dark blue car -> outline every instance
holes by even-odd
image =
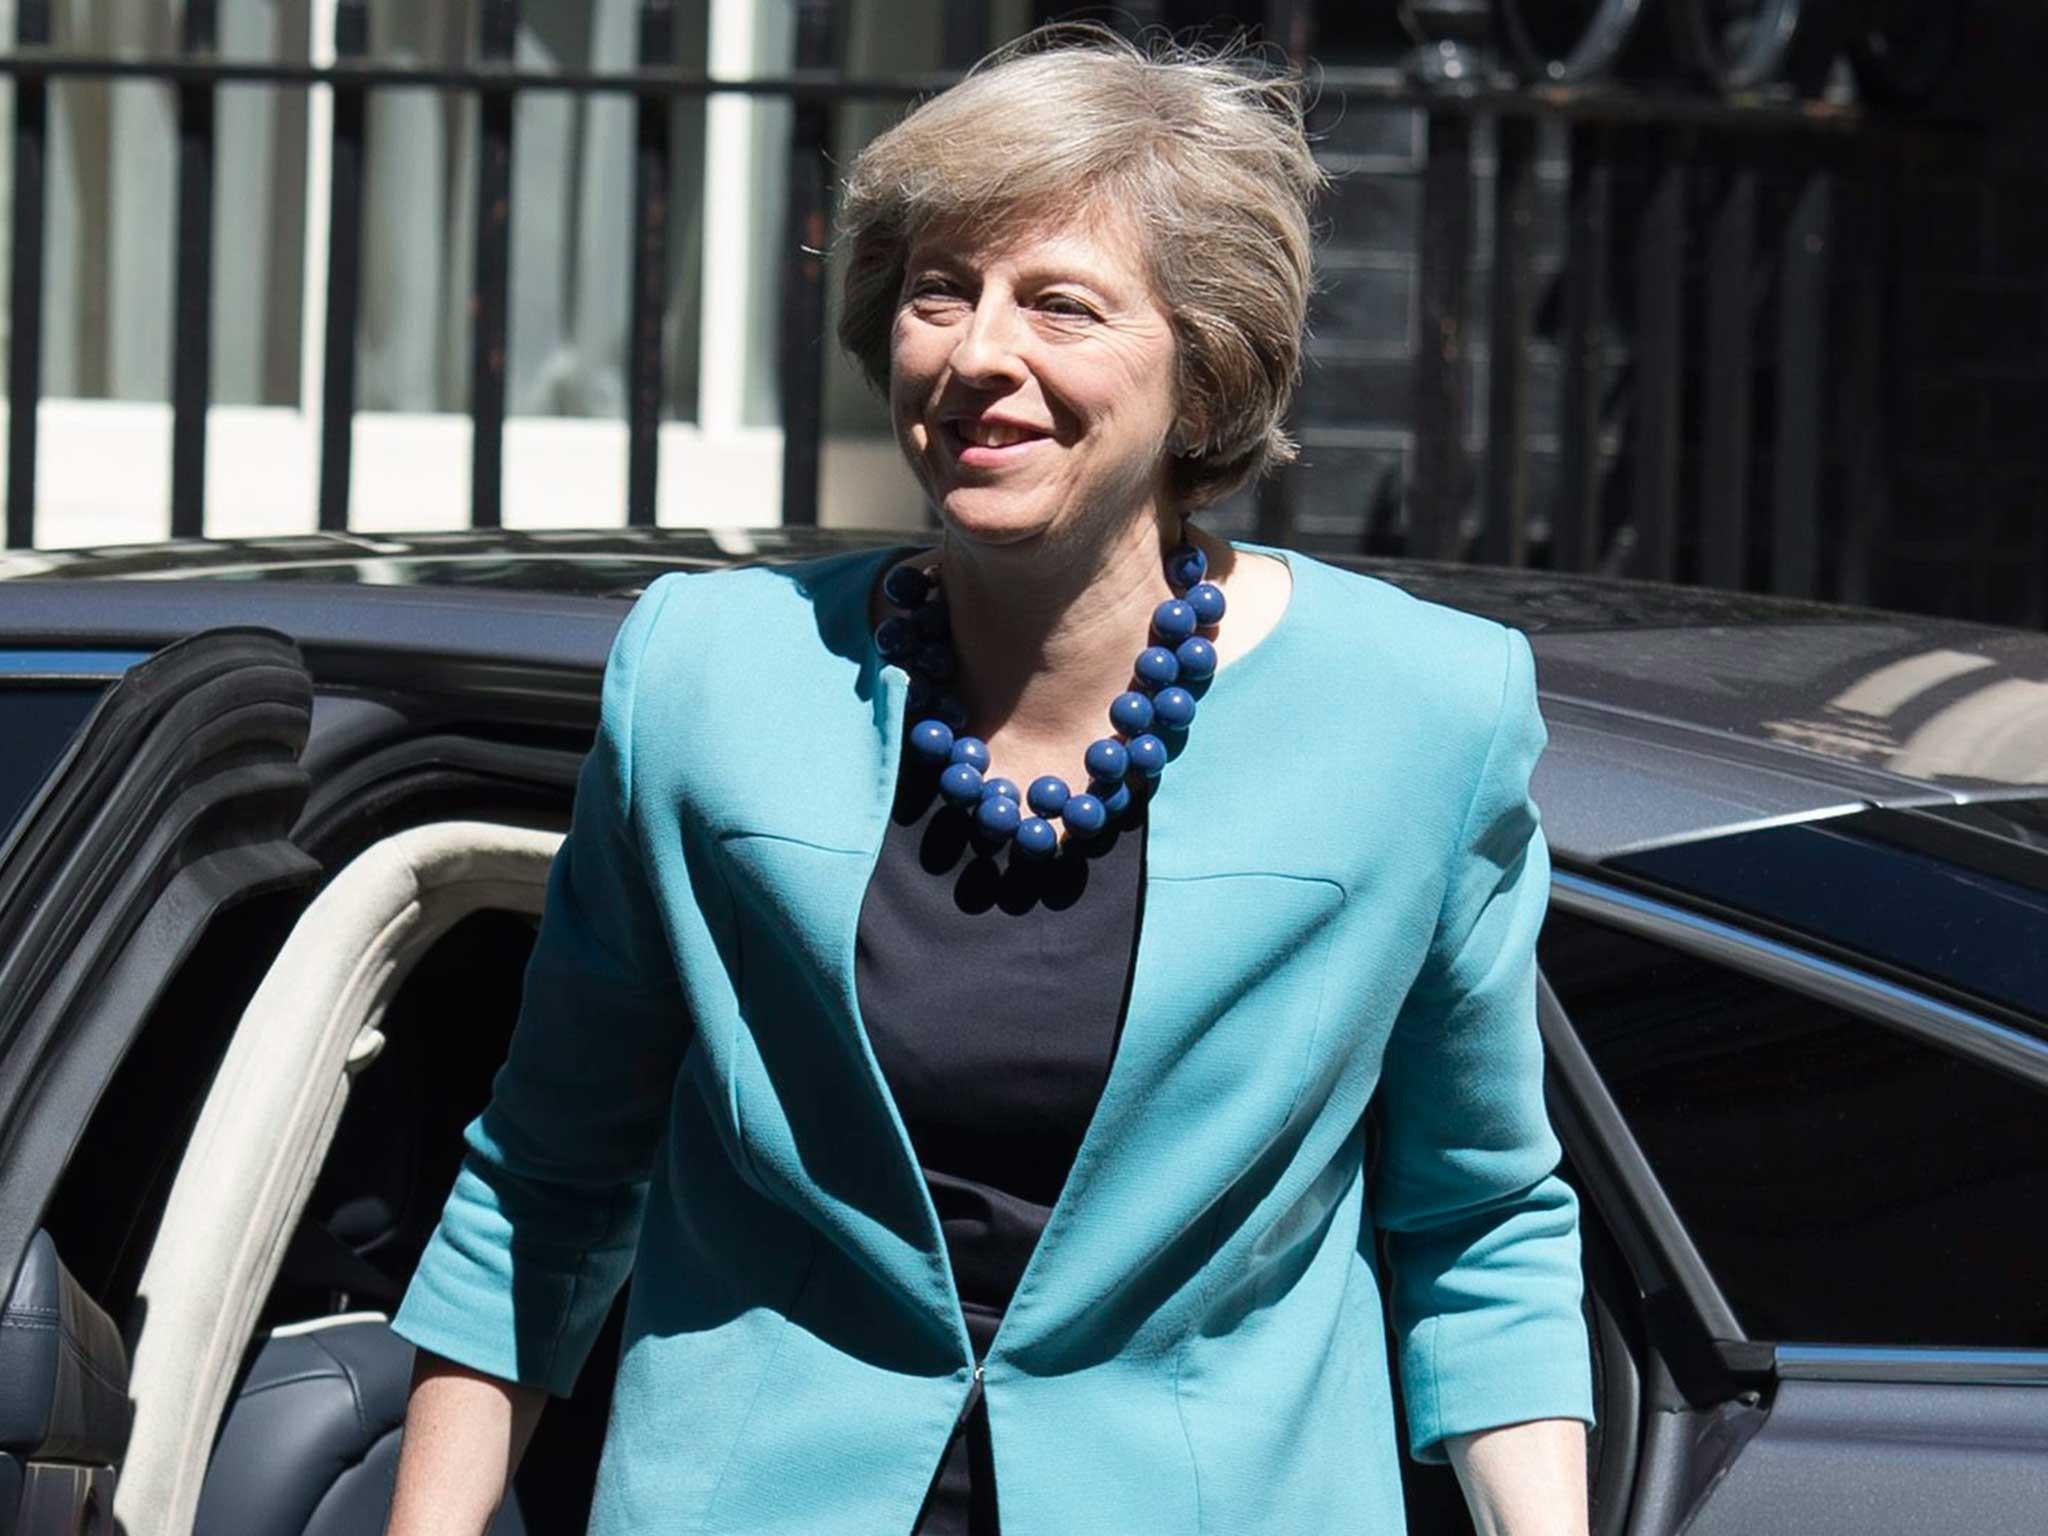
[[[544,875],[594,723],[601,664],[628,599],[660,572],[912,539],[913,535],[648,531],[284,539],[0,557],[0,1297],[0,1533],[124,1529],[132,1536],[381,1533],[412,1353],[383,1325],[433,1224],[512,1027]],[[1535,783],[1556,870],[1539,987],[1553,1117],[1581,1202],[1598,1405],[1589,1469],[1596,1536],[1873,1536],[2048,1530],[2048,636],[1902,614],[1508,569],[1347,561],[1423,596],[1515,624],[1532,636],[1551,741]],[[551,1406],[496,1531],[581,1530],[605,1419],[612,1348],[601,1344],[574,1398]],[[1407,1466],[1412,1531],[1469,1530],[1449,1469]]]

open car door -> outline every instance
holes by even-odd
[[[211,630],[165,647],[110,686],[0,846],[0,1299],[0,1529],[21,1536],[113,1530],[111,1493],[129,1428],[127,1343],[141,1323],[129,1306],[164,1191],[155,1170],[171,1166],[242,999],[231,995],[237,966],[256,976],[269,959],[249,914],[265,911],[288,922],[310,892],[320,868],[289,840],[308,788],[300,762],[312,705],[311,681],[293,641],[273,630]]]
[[[1586,1011],[1573,1020],[1546,973],[1537,990],[1553,1122],[1582,1194],[1599,1429],[1591,1444],[1593,1536],[1917,1536],[1923,1532],[2039,1529],[2048,1493],[2048,1352],[2026,1348],[1781,1342],[1750,1333],[1677,1209],[1585,1040]],[[1730,1095],[1710,1079],[1751,1089],[1745,1070],[1775,1085],[1802,1111],[1783,1120],[1798,1134],[1850,1143],[1843,1095],[1830,1097],[1782,1072],[1781,1039],[1841,1072],[1848,1045],[1869,1037],[1868,1054],[1900,1083],[1935,1080],[1959,1105],[1955,1139],[2025,1149],[1993,1167],[2016,1183],[2041,1165],[2025,1133],[2035,1123],[2033,1098],[2048,1087],[2048,1049],[2021,1031],[1982,1035],[1958,1008],[1930,1015],[1901,987],[1872,988],[1891,1012],[1857,1012],[1844,985],[1829,1002],[1789,986],[1776,1016],[1766,992],[1722,989],[1717,1006],[1744,1022],[1743,1051],[1713,1051],[1678,1028],[1687,1011],[1712,1014],[1705,973],[1686,972],[1697,992],[1656,999],[1671,1024],[1645,1046],[1640,1006],[1620,1010],[1613,1060],[1661,1066],[1660,1092],[1677,1099],[1676,1080],[1722,1115]],[[2022,1297],[2029,1320],[2044,1315],[2026,1297],[2024,1274],[2002,1282],[1958,1260],[1956,1307],[1968,1309],[1973,1294]],[[1866,1184],[1878,1203],[1908,1208],[1912,1198],[1871,1165]],[[1883,1286],[1900,1279],[1843,1259],[1843,1285]],[[1739,1138],[1778,1146],[1777,1120],[1737,1121]],[[1971,1070],[1935,1077],[1936,1044],[1962,1062],[1977,1041]],[[1874,1120],[1868,1135],[1911,1147],[1910,1128],[1893,1129]],[[1812,1171],[1787,1165],[1796,1198],[1811,1198]],[[1641,988],[1641,973],[1620,968],[1616,992]],[[1743,1191],[1730,1187],[1715,1199],[1738,1208]],[[1764,1263],[1784,1267],[1794,1259],[1779,1251]],[[1850,1167],[1853,1153],[1819,1165]],[[1848,1244],[1838,1227],[1822,1240]],[[1812,1201],[1816,1220],[1834,1207]]]

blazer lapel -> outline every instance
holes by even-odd
[[[749,955],[746,984],[753,1021],[734,1062],[736,1104],[750,1163],[890,1286],[930,1307],[967,1357],[971,1349],[946,1255],[940,1222],[908,1134],[861,1022],[855,972],[858,924],[865,892],[884,838],[902,751],[908,675],[879,661],[867,628],[867,597],[881,568],[901,551],[840,562],[811,592],[814,622],[829,652],[853,662],[831,694],[801,699],[794,712],[803,724],[807,779],[796,807],[781,793],[770,798],[781,809],[722,835],[726,855],[740,875]]]

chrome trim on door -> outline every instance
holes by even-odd
[[[1852,1346],[1779,1343],[1775,1347],[1776,1373],[1780,1378],[1843,1381],[1988,1385],[2048,1386],[2048,1350],[1941,1347]]]

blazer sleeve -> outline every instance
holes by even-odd
[[[635,603],[613,644],[605,670],[598,735],[580,770],[569,831],[551,865],[538,936],[527,969],[516,1028],[487,1107],[465,1130],[461,1169],[392,1326],[414,1344],[490,1375],[568,1395],[631,1265],[653,1165],[689,1032],[684,1001],[634,826],[632,760],[634,706],[642,658],[677,577],[666,577]]]
[[[1430,955],[1395,1022],[1383,1064],[1380,1088],[1381,1139],[1370,1191],[1374,1223],[1385,1235],[1391,1319],[1398,1350],[1410,1454],[1418,1463],[1446,1463],[1445,1437],[1539,1418],[1566,1417],[1594,1423],[1589,1345],[1583,1315],[1577,1196],[1555,1170],[1562,1154],[1544,1108],[1544,1058],[1536,1017],[1536,940],[1548,902],[1550,861],[1529,779],[1548,738],[1537,702],[1533,653],[1522,631],[1504,626],[1506,661],[1500,709],[1461,831]]]

